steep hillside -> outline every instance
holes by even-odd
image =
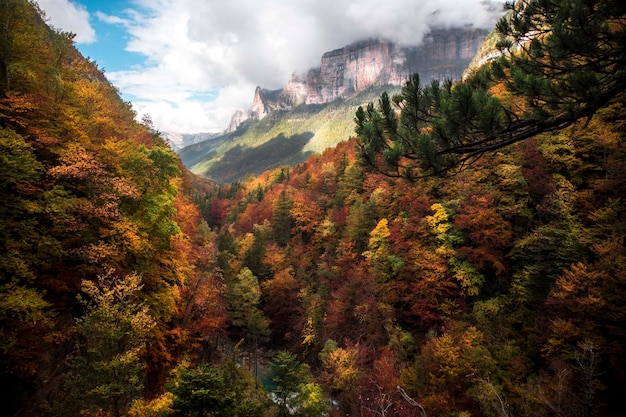
[[[194,188],[207,193],[214,185],[188,174],[177,156],[149,126],[135,122],[136,115],[94,63],[82,57],[73,46],[72,35],[51,30],[31,2],[24,0],[1,1],[2,31],[0,61],[0,287],[0,416],[126,415],[132,402],[147,394],[156,395],[164,390],[164,379],[170,369],[194,345],[206,343],[222,328],[220,292],[212,290],[220,278],[212,274],[208,233],[190,197]]]
[[[220,182],[228,182],[240,180],[249,175],[256,175],[282,165],[292,165],[303,162],[312,154],[321,152],[325,149],[347,139],[354,134],[353,115],[359,105],[375,99],[383,90],[396,91],[397,87],[391,86],[371,88],[349,99],[339,99],[326,104],[314,105],[302,104],[290,110],[274,110],[268,115],[260,120],[254,118],[245,120],[235,131],[177,150],[183,162],[194,173],[205,176]]]

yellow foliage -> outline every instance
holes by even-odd
[[[388,226],[388,221],[385,217],[378,222],[375,228],[371,231],[370,236],[369,245],[372,250],[379,248],[382,244],[386,243],[386,239],[390,236],[390,232]]]
[[[445,255],[451,254],[452,248],[448,241],[449,240],[447,235],[450,230],[452,225],[449,219],[449,214],[443,205],[439,203],[435,203],[431,207],[434,213],[430,216],[427,216],[425,219],[428,224],[437,238],[437,240],[441,242],[441,246],[436,251],[438,254]]]
[[[349,391],[358,383],[360,371],[357,364],[359,357],[358,347],[354,346],[353,347],[341,348],[337,347],[329,352],[322,359],[327,374],[333,388],[344,391]]]
[[[139,399],[133,402],[129,411],[128,412],[128,417],[162,417],[170,415],[173,411],[171,408],[175,397],[173,393],[167,392],[162,395],[151,400]]]

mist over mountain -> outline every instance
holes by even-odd
[[[176,145],[183,161],[193,172],[220,181],[231,181],[244,178],[248,174],[257,174],[285,163],[301,163],[312,153],[318,153],[352,136],[352,119],[357,106],[374,99],[379,90],[397,91],[411,74],[419,73],[423,83],[445,79],[458,80],[473,59],[488,34],[487,30],[469,27],[449,29],[433,29],[419,46],[409,46],[382,39],[367,39],[322,54],[319,66],[302,74],[294,73],[282,89],[267,89],[257,85],[250,108],[233,113],[230,124],[222,134],[184,135]],[[259,146],[267,147],[270,142],[275,150],[269,153],[260,151]],[[289,137],[297,137],[300,146],[290,146]],[[249,163],[247,155],[256,153],[253,164]]]

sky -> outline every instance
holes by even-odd
[[[37,0],[51,27],[74,33],[76,46],[83,55],[95,61],[112,83],[118,87],[124,100],[131,102],[139,117],[149,115],[159,131],[175,133],[221,132],[226,128],[234,111],[250,109],[256,85],[271,89],[283,88],[294,72],[301,74],[319,65],[323,53],[367,38],[385,38],[406,45],[420,45],[431,26],[448,27],[470,26],[491,29],[500,14],[502,0],[126,0]]]

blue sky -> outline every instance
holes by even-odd
[[[52,26],[75,33],[76,46],[85,55],[96,61],[109,80],[119,88],[124,98],[132,103],[139,117],[148,113],[160,131],[175,133],[220,132],[226,128],[233,112],[250,108],[256,85],[273,89],[284,87],[292,73],[305,73],[308,69],[318,66],[322,53],[366,38],[381,37],[405,44],[416,45],[422,41],[430,26],[468,26],[492,28],[500,13],[502,0],[189,0],[37,0]]]
[[[107,23],[97,17],[96,13],[100,12],[112,16],[116,16],[121,14],[129,2],[121,0],[83,0],[74,4],[82,4],[90,12],[89,23],[95,31],[97,38],[94,42],[82,43],[78,45],[81,52],[86,56],[97,58],[100,67],[108,71],[118,71],[126,69],[130,67],[143,65],[145,58],[141,53],[135,52],[130,52],[125,49],[126,44],[130,41],[130,36],[122,26]]]

